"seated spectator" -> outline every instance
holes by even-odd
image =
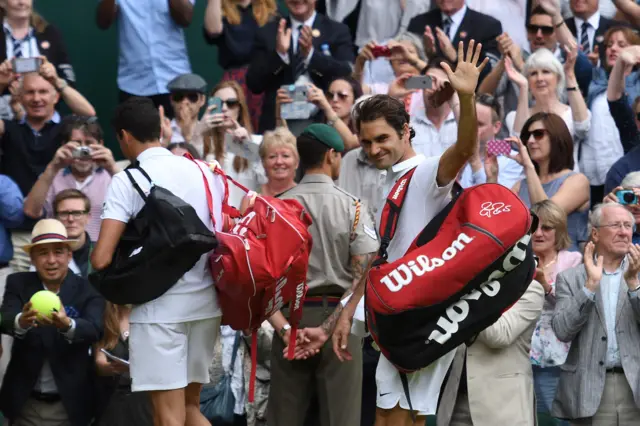
[[[323,15],[316,13],[314,1],[284,0],[290,15],[288,19],[273,20],[258,30],[255,41],[252,60],[246,75],[246,84],[253,93],[264,93],[265,95],[259,129],[260,133],[275,128],[275,103],[277,90],[284,85],[301,85],[311,82],[321,90],[326,90],[330,82],[337,78],[349,75],[354,57],[353,43],[347,26],[332,20]]]
[[[609,101],[610,111],[616,123],[622,141],[628,141],[626,144],[623,142],[623,146],[633,144],[637,146],[631,150],[616,162],[607,173],[604,188],[604,193],[608,194],[613,191],[615,187],[619,186],[624,177],[631,172],[640,170],[640,97],[636,97],[631,109],[628,105],[625,96],[615,101]]]
[[[533,375],[538,414],[550,415],[552,405],[560,375],[560,366],[564,364],[571,343],[559,341],[550,325],[556,302],[556,275],[565,270],[579,265],[582,261],[582,253],[566,251],[571,243],[568,233],[566,212],[550,200],[544,200],[532,206],[531,211],[538,216],[539,222],[538,227],[532,237],[534,254],[539,257],[538,270],[542,277],[535,276],[543,286],[545,293],[545,299],[542,313],[534,331],[531,344],[530,359],[533,366]]]
[[[524,169],[525,178],[512,188],[528,206],[549,199],[563,209],[568,216],[568,228],[571,241],[570,251],[578,251],[580,243],[586,242],[586,227],[589,203],[589,183],[584,175],[574,172],[573,147],[572,139],[568,129],[563,119],[555,114],[541,113],[536,113],[527,120],[522,129],[522,139],[514,138],[508,139],[515,142],[518,154],[512,156]]]
[[[310,85],[308,98],[310,102],[314,103],[322,110],[326,123],[334,127],[338,132],[342,138],[345,144],[345,151],[358,147],[358,142],[353,125],[350,112],[356,99],[362,96],[362,89],[360,83],[350,77],[340,77],[330,83],[326,94],[314,85]],[[279,91],[278,96],[281,104],[290,101],[287,94]]]
[[[168,118],[174,118],[167,87],[168,82],[179,75],[188,74],[191,70],[183,28],[188,27],[192,21],[194,0],[178,0],[167,2],[142,2],[135,0],[99,0],[96,15],[96,23],[99,28],[106,30],[117,20],[119,57],[117,82],[119,90],[120,103],[132,96],[140,96],[149,97],[157,107],[162,106]]]
[[[43,219],[34,226],[31,243],[23,247],[37,271],[10,275],[8,279],[0,312],[2,316],[0,331],[14,337],[11,359],[0,392],[0,408],[13,425],[59,425],[86,426],[94,416],[92,363],[88,353],[92,345],[99,340],[103,326],[104,300],[87,280],[68,272],[68,264],[72,256],[71,245],[76,242],[67,238],[65,227],[55,219]],[[38,314],[29,299],[44,288],[60,296],[62,308],[57,312],[52,312],[50,318]]]
[[[633,244],[640,244],[640,234],[639,230],[640,222],[640,203],[638,199],[640,195],[640,172],[631,172],[623,179],[619,186],[613,189],[610,193],[606,195],[603,201],[605,203],[617,203],[622,205],[633,214],[635,220],[636,226],[633,233],[632,240]],[[635,196],[635,200],[631,194],[630,194],[625,197],[619,193],[622,191],[631,191]],[[631,201],[624,201],[626,197],[631,197]]]
[[[39,177],[45,170],[48,164],[54,157],[61,144],[58,138],[60,130],[60,115],[55,111],[55,107],[61,97],[74,114],[94,117],[95,112],[90,103],[78,92],[57,76],[56,71],[51,63],[45,62],[41,67],[39,73],[28,73],[21,77],[20,99],[27,115],[21,120],[0,120],[0,149],[2,153],[0,160],[0,169],[16,182],[25,196],[29,193]],[[12,240],[15,247],[20,247],[30,242],[30,233],[35,221],[27,219],[12,234]],[[21,253],[15,252],[14,271],[26,271],[29,266],[28,257]],[[0,67],[0,82],[7,81],[13,77],[12,64],[6,60]]]
[[[9,275],[13,273],[9,263],[13,257],[13,247],[10,236],[10,229],[21,224],[23,220],[23,197],[19,188],[12,179],[4,175],[0,174],[0,294],[4,295],[6,280]],[[2,334],[0,344],[0,383],[1,385],[11,352],[11,337]],[[0,305],[2,300],[0,295]],[[5,353],[3,358],[3,348]]]
[[[638,297],[640,265],[640,247],[631,243],[635,219],[631,213],[618,204],[600,204],[595,206],[590,217],[590,241],[585,247],[584,264],[564,271],[557,276],[556,287],[556,306],[552,319],[552,328],[559,340],[572,343],[561,374],[551,413],[556,417],[566,419],[576,424],[599,424],[633,425],[640,417],[640,410],[636,396],[640,390],[638,380],[628,378],[638,377],[640,366],[640,357],[637,349],[640,345],[640,328],[638,322],[640,315],[640,301]]]
[[[62,191],[68,189],[75,189],[80,190],[88,197],[93,208],[88,214],[87,230],[91,241],[97,241],[101,221],[100,217],[102,205],[112,176],[119,171],[111,151],[104,144],[102,130],[96,119],[70,116],[63,119],[59,139],[64,145],[57,150],[53,158],[35,183],[26,197],[24,207],[26,216],[35,219],[43,217],[54,217],[55,213],[54,198]]]
[[[566,25],[562,25],[564,21],[559,8],[554,6],[554,0],[539,4],[533,9],[526,27],[529,50],[524,50],[510,35],[505,32],[498,37],[498,47],[501,57],[478,88],[479,93],[485,93],[504,98],[505,115],[516,110],[519,93],[519,87],[511,82],[505,72],[505,60],[509,56],[518,72],[523,70],[525,62],[531,54],[542,48],[549,49],[562,64],[566,61],[564,46],[576,46],[576,41]],[[578,50],[578,56],[575,63],[574,70],[579,87],[582,93],[586,95],[591,77],[593,67],[584,53]],[[563,103],[567,102],[568,96],[566,91],[560,94],[560,99]]]
[[[557,115],[563,119],[574,141],[579,141],[587,136],[590,126],[591,114],[587,108],[583,96],[577,88],[574,69],[577,52],[576,46],[570,48],[564,67],[548,49],[544,48],[539,49],[527,59],[524,69],[524,75],[518,72],[514,67],[510,58],[505,59],[505,68],[509,79],[519,87],[519,97],[517,110],[508,114],[505,120],[510,135],[518,136],[523,128],[523,124],[534,114],[543,112]],[[569,91],[569,105],[564,104],[559,100],[565,89],[565,84]],[[577,143],[574,143],[574,164],[578,163],[578,152]],[[529,108],[529,94],[535,101],[534,107]]]
[[[243,90],[236,81],[223,81],[213,88],[211,95],[220,98],[222,102],[222,111],[218,112],[211,110],[203,118],[210,130],[204,135],[204,159],[209,162],[215,160],[229,176],[251,190],[256,190],[265,182],[264,171],[260,162],[257,158],[250,160],[234,154],[227,149],[228,144],[251,144],[255,143],[247,105]],[[238,208],[245,193],[231,183],[230,188],[229,203]]]
[[[198,75],[194,74],[186,74],[177,77],[167,84],[171,97],[171,101],[174,112],[174,117],[170,122],[170,136],[163,130],[163,140],[168,140],[172,143],[181,142],[188,142],[197,148],[201,157],[203,153],[203,133],[208,129],[204,120],[199,122],[199,113],[206,101],[207,85],[206,81]]]
[[[3,31],[0,37],[0,62],[15,58],[33,58],[44,56],[56,69],[58,74],[68,83],[74,84],[76,80],[74,71],[72,67],[66,45],[59,30],[33,10],[33,0],[4,0],[0,6],[0,18],[3,22]]]
[[[299,163],[296,138],[288,129],[280,127],[275,130],[266,132],[261,143],[259,152],[266,178],[266,182],[261,187],[259,191],[262,195],[271,196],[276,196],[296,186],[295,178]]]
[[[224,70],[222,81],[232,80],[239,83],[247,95],[247,102],[253,127],[258,130],[263,95],[251,93],[246,84],[246,75],[254,50],[254,42],[258,30],[277,16],[276,0],[208,0],[204,18],[204,36],[207,43],[218,47],[218,65]]]
[[[591,111],[591,124],[589,133],[581,148],[580,169],[588,178],[592,186],[592,199],[601,200],[605,194],[603,186],[608,172],[614,163],[630,150],[630,146],[623,148],[620,134],[610,110],[608,99],[619,99],[626,91],[629,104],[640,94],[640,73],[632,70],[640,56],[640,37],[632,29],[621,27],[615,27],[608,30],[605,35],[605,59],[602,66],[595,69],[593,80],[590,85],[587,103]]]
[[[464,188],[489,182],[498,183],[509,188],[513,187],[523,177],[523,167],[508,156],[501,155],[497,156],[487,153],[487,143],[496,139],[502,126],[500,108],[497,99],[489,95],[482,94],[476,97],[476,111],[478,123],[478,150],[476,154],[461,171],[458,181],[461,187]]]
[[[93,348],[93,354],[101,388],[105,392],[101,396],[103,400],[97,401],[98,413],[100,413],[98,426],[153,426],[153,413],[149,396],[147,392],[131,392],[131,381],[128,364],[109,359],[103,350],[122,360],[129,361],[129,318],[131,311],[131,306],[119,306],[107,301],[104,313],[104,333],[100,341]]]
[[[248,392],[252,366],[251,337],[235,331],[228,326],[221,326],[220,337],[216,345],[213,361],[209,369],[210,377],[210,387],[218,384],[225,374],[231,374],[231,386],[235,401],[234,413],[236,420],[232,423],[216,423],[216,426],[234,426],[238,425],[255,426],[266,426],[266,417],[270,384],[271,346],[274,330],[269,321],[264,321],[260,328],[255,331],[257,338],[255,397],[253,402],[248,402]],[[237,349],[235,363],[231,365],[233,350],[237,343]]]
[[[167,149],[173,153],[174,155],[183,156],[188,153],[195,159],[201,159],[200,153],[198,151],[194,146],[189,143],[184,143],[180,142],[178,143],[172,143],[167,146]]]

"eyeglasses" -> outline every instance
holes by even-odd
[[[333,100],[334,100],[336,96],[341,100],[344,101],[348,99],[349,94],[345,92],[337,92],[327,91],[327,95],[328,99]]]
[[[532,34],[537,34],[540,30],[544,36],[548,36],[553,34],[554,30],[554,27],[550,26],[544,26],[540,25],[528,24],[527,27],[528,32]]]
[[[619,222],[617,223],[609,224],[596,226],[596,228],[610,228],[616,230],[622,230],[620,229],[628,230],[632,230],[634,233],[636,230],[636,225],[635,223],[627,222]]]
[[[530,135],[533,136],[536,141],[538,141],[540,140],[548,133],[546,129],[536,129],[530,131]]]
[[[195,103],[198,101],[199,97],[199,93],[194,92],[190,92],[184,93],[179,92],[177,93],[173,93],[171,97],[174,102],[178,103],[182,102],[186,97],[190,102]]]
[[[227,104],[227,107],[231,109],[239,106],[240,104],[239,100],[235,98],[231,98],[229,99],[220,101],[222,102],[222,104]]]
[[[88,212],[87,210],[74,210],[72,211],[61,211],[57,212],[57,217],[62,220],[66,220],[70,217],[71,217],[76,220],[89,213]]]

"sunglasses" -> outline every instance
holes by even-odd
[[[349,95],[345,92],[337,92],[327,91],[327,95],[330,100],[334,100],[337,95],[339,99],[343,101],[347,100]]]
[[[195,103],[197,102],[199,98],[199,94],[194,92],[190,92],[192,93],[173,93],[172,96],[172,100],[177,103],[178,103],[182,102],[186,97],[190,102]]]
[[[537,34],[540,30],[544,36],[548,36],[552,35],[554,31],[554,27],[550,26],[546,26],[529,24],[527,27],[528,32],[532,34]]]
[[[529,132],[530,135],[533,136],[536,141],[538,141],[542,139],[548,132],[547,133],[546,129],[537,129]]]
[[[234,108],[239,106],[240,104],[239,100],[234,98],[232,98],[225,100],[221,100],[222,105],[223,104],[226,104],[229,109]]]

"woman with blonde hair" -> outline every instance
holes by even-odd
[[[263,138],[259,153],[266,176],[266,183],[262,185],[260,192],[263,195],[272,196],[276,196],[292,188],[296,185],[295,178],[299,163],[299,159],[296,142],[296,138],[286,127],[280,127],[275,130],[266,132]]]
[[[145,392],[131,392],[131,381],[128,364],[108,357],[107,353],[111,356],[125,361],[129,360],[129,317],[132,305],[120,306],[107,301],[104,313],[104,331],[103,338],[95,345],[93,349],[97,373],[99,377],[99,391],[97,423],[100,426],[153,426],[153,416],[150,399]]]
[[[248,90],[245,82],[246,72],[251,59],[255,36],[258,30],[277,15],[276,0],[208,0],[204,21],[204,35],[207,42],[218,47],[218,63],[225,71],[221,81],[233,80],[239,82],[247,95],[247,101],[252,122],[254,128],[257,128],[262,104],[262,95],[253,94]]]
[[[222,109],[218,112],[210,106],[201,120],[205,121],[208,129],[204,135],[203,156],[206,161],[210,162],[214,160],[218,162],[226,174],[249,189],[255,191],[266,181],[264,170],[258,156],[254,158],[245,158],[230,152],[226,147],[242,148],[243,152],[248,151],[258,143],[259,136],[253,135],[253,127],[250,119],[244,91],[240,84],[231,80],[221,82],[212,89],[211,95],[218,98],[222,101]],[[233,185],[229,185],[229,203],[238,208],[245,193]]]
[[[530,354],[530,359],[533,366],[534,380],[538,413],[549,415],[560,375],[560,365],[564,364],[571,344],[559,341],[551,328],[551,321],[555,306],[555,283],[557,274],[582,263],[582,253],[568,251],[571,241],[568,233],[567,216],[564,210],[552,201],[548,199],[532,205],[531,211],[538,216],[539,220],[538,228],[533,235],[533,249],[535,254],[539,259],[538,267],[543,276],[538,275],[536,279],[542,284],[545,290],[545,299],[543,310],[533,333]]]

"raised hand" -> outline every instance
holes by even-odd
[[[312,84],[309,84],[308,88],[309,86],[307,97],[308,101],[315,104],[326,112],[332,109],[331,108],[330,104],[324,93],[325,92]]]
[[[528,90],[527,85],[528,87],[528,82],[527,78],[518,71],[515,67],[511,58],[507,56],[504,60],[505,70],[510,81],[517,85],[521,90]]]
[[[498,183],[499,167],[497,157],[493,155],[486,153],[484,160],[484,166],[486,178],[486,183]]]
[[[516,137],[511,137],[504,139],[510,142],[518,147],[518,154],[509,154],[509,158],[517,162],[526,169],[534,167],[533,163],[528,152],[528,149],[520,139]]]
[[[292,32],[291,28],[286,28],[286,19],[280,19],[276,40],[276,51],[283,55],[287,54],[291,45],[292,36]]]
[[[441,28],[436,27],[436,37],[440,48],[444,56],[451,61],[455,61],[456,56],[456,52],[454,47],[451,41]]]
[[[160,118],[161,132],[161,140],[164,146],[168,145],[171,140],[173,133],[171,126],[171,122],[165,115],[164,107],[161,104],[159,107]]]
[[[424,50],[427,57],[433,57],[436,53],[436,40],[431,27],[427,25],[423,34],[423,38]]]
[[[625,273],[624,277],[631,290],[635,290],[638,285],[638,276],[640,273],[640,245],[636,244],[630,244],[628,256],[629,264],[627,271]]]
[[[595,245],[591,241],[585,246],[584,257],[584,263],[587,275],[587,282],[585,283],[585,287],[592,292],[596,292],[600,284],[603,274],[603,256],[599,255],[595,261],[594,259]]]
[[[458,62],[454,73],[449,65],[443,62],[441,65],[447,74],[450,82],[455,91],[460,95],[474,95],[480,74],[488,62],[488,58],[485,58],[481,64],[477,66],[480,57],[482,46],[479,42],[476,46],[475,40],[471,40],[468,47],[466,59],[464,53],[463,41],[458,44]]]
[[[564,65],[565,76],[569,76],[573,77],[575,74],[575,66],[578,55],[579,50],[577,45],[564,45],[564,49],[566,53],[566,59]]]
[[[553,17],[555,17],[561,14],[561,9],[558,0],[538,0],[537,2],[539,6],[547,12]]]
[[[20,328],[25,329],[35,326],[37,326],[37,322],[38,312],[32,307],[32,303],[29,301],[24,305],[20,316],[19,323]]]
[[[302,57],[303,58],[307,58],[313,48],[313,38],[312,31],[311,27],[305,25],[301,30],[298,42],[298,48]]]

